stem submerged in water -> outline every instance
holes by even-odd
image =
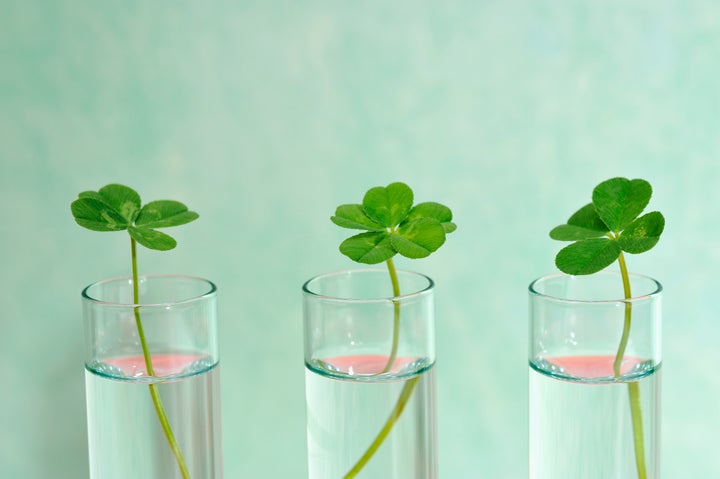
[[[406,381],[399,397],[389,417],[376,437],[362,456],[345,476],[343,479],[352,479],[360,472],[373,456],[380,447],[389,434],[404,410],[420,378],[419,376],[415,376]],[[390,371],[397,357],[397,353],[399,342],[400,318],[400,303],[396,298],[400,296],[400,288],[396,270],[391,257],[386,261],[392,284],[393,294],[393,308],[394,312],[392,345],[387,364],[379,374],[386,373]]]
[[[647,479],[644,446],[644,432],[641,407],[639,386],[637,381],[630,381],[628,385],[629,398],[634,440],[634,446],[637,470],[639,479]],[[614,362],[613,367],[615,377],[619,378],[621,375],[621,366],[629,338],[632,312],[632,303],[626,300],[625,305],[625,318],[622,336]],[[632,296],[630,286],[629,275],[623,254],[620,253],[618,260],[620,266],[623,284],[625,299],[629,300]]]
[[[392,428],[402,413],[414,390],[420,378],[418,375],[405,382],[399,398],[396,404],[386,422],[372,443],[360,459],[344,477],[344,479],[352,479],[358,474],[379,448],[389,434]]]
[[[183,456],[170,425],[156,384],[150,384],[149,389],[158,418],[166,438],[179,466],[183,479],[190,479],[190,475]],[[131,239],[132,272],[133,292],[134,314],[137,328],[147,372],[150,377],[155,375],[140,316],[139,305],[139,293],[136,242],[132,237]]]

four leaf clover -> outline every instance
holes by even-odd
[[[639,216],[648,204],[652,194],[652,188],[647,181],[640,179],[612,178],[601,183],[593,190],[592,201],[573,214],[565,224],[555,227],[550,233],[551,238],[562,241],[574,241],[571,245],[565,247],[556,255],[556,265],[563,272],[573,275],[585,275],[597,272],[613,263],[623,251],[632,254],[642,253],[654,247],[663,231],[665,222],[662,213],[655,211]]]
[[[94,231],[118,231],[127,230],[130,236],[138,243],[150,249],[163,251],[173,249],[177,244],[176,239],[156,229],[187,224],[200,216],[190,210],[182,203],[170,200],[153,201],[142,206],[139,194],[131,188],[117,184],[110,184],[98,190],[82,192],[71,205],[71,210],[76,222],[81,226]]]
[[[447,206],[433,202],[424,202],[413,206],[414,199],[412,190],[405,183],[397,182],[384,187],[374,187],[367,191],[361,204],[347,204],[337,207],[335,215],[331,217],[332,222],[341,227],[366,231],[344,240],[340,246],[340,251],[351,259],[360,263],[375,264],[388,260],[398,253],[411,259],[427,257],[445,243],[446,235],[456,230],[456,226],[452,221],[452,212]]]

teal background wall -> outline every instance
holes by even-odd
[[[443,478],[527,478],[526,286],[535,277],[556,271],[552,260],[560,246],[546,234],[587,200],[595,184],[611,176],[644,177],[655,186],[651,207],[665,212],[668,227],[656,249],[628,259],[630,269],[658,278],[664,285],[663,478],[720,477],[717,435],[720,424],[717,271],[720,260],[720,88],[720,5],[712,1],[410,1],[45,1],[0,0],[0,250],[3,254],[0,270],[0,476],[10,478],[83,478],[87,471],[80,289],[92,281],[130,272],[126,235],[90,233],[74,225],[68,207],[78,192],[118,181],[135,187],[145,199],[180,198],[202,215],[200,221],[173,231],[180,247],[166,254],[141,250],[140,269],[148,273],[184,273],[212,278],[220,288],[223,424],[226,478],[305,476],[304,411],[300,285],[311,275],[354,266],[336,250],[345,233],[328,221],[337,204],[358,201],[367,188],[402,179],[414,188],[417,200],[436,200],[452,206],[459,229],[436,255],[416,262],[398,260],[399,267],[422,271],[436,280],[440,465]]]

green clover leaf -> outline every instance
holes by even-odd
[[[342,228],[366,230],[343,241],[340,246],[340,251],[354,261],[367,264],[376,264],[390,259],[397,254],[413,259],[426,257],[443,245],[446,239],[446,235],[456,230],[456,226],[452,221],[452,213],[449,208],[439,203],[431,202],[420,203],[413,206],[414,193],[405,183],[396,182],[384,187],[372,187],[364,196],[362,204],[345,204],[337,207],[334,215],[329,219]]]
[[[103,200],[86,195],[80,197],[71,204],[71,211],[77,223],[81,226],[94,231],[121,231],[126,229],[129,225],[128,221],[117,211]]]
[[[584,239],[595,238],[606,235],[609,230],[598,214],[593,204],[590,203],[581,208],[570,217],[565,225],[561,225],[553,229],[550,233],[551,238],[563,241],[575,241]]]
[[[386,187],[376,187],[372,188],[365,194],[362,205],[367,216],[374,221],[387,228],[391,228],[397,225],[405,219],[412,207],[413,201],[413,191],[404,183],[397,182],[391,184]]]
[[[346,205],[341,205],[337,207],[335,215],[331,217],[332,221],[339,226],[351,229],[358,229],[372,231],[382,231],[386,230],[383,226],[371,219],[366,215],[362,205],[356,204],[348,204]]]
[[[649,202],[652,195],[652,188],[647,181],[640,179],[612,178],[601,183],[594,188],[591,202],[574,213],[565,224],[557,226],[551,230],[550,237],[555,240],[575,242],[559,251],[555,263],[560,270],[568,274],[579,275],[592,274],[610,265],[624,252],[632,254],[645,252],[656,245],[664,228],[664,218],[660,212],[652,212],[638,218]]]
[[[568,274],[575,275],[585,275],[594,273],[603,269],[610,265],[618,258],[620,251],[620,247],[617,242],[606,238],[592,238],[575,242],[561,250],[556,257],[556,264],[559,269]]]
[[[117,184],[109,184],[96,191],[86,191],[79,194],[77,199],[71,203],[71,211],[76,222],[81,226],[94,231],[118,231],[127,230],[130,236],[138,243],[150,249],[163,251],[173,249],[178,243],[170,236],[155,229],[176,226],[188,223],[198,218],[198,214],[189,210],[183,203],[167,200],[153,201],[141,207],[141,198],[136,191],[126,186]]]
[[[200,216],[196,213],[188,210],[186,206],[180,202],[168,200],[160,200],[151,202],[142,207],[135,221],[136,225],[148,228],[157,228],[177,226],[191,222]]]
[[[593,204],[598,215],[611,231],[619,232],[629,225],[644,209],[648,204],[652,194],[652,187],[647,181],[640,179],[629,180],[625,178],[614,178],[603,182],[594,189],[592,196]]]
[[[409,222],[424,217],[433,218],[439,221],[443,227],[445,233],[450,233],[456,230],[456,226],[452,221],[452,213],[449,208],[441,204],[434,202],[424,202],[416,205],[409,211],[406,221]]]
[[[377,264],[392,258],[396,253],[391,244],[390,234],[384,232],[367,232],[358,234],[343,241],[340,246],[340,251],[354,261],[367,264]]]
[[[413,259],[427,257],[445,243],[446,235],[444,227],[437,219],[428,217],[418,217],[417,219],[402,224],[395,233],[390,236],[392,248],[403,256]]]
[[[651,212],[638,218],[625,228],[619,237],[618,241],[623,251],[633,254],[642,253],[649,250],[657,244],[660,236],[664,229],[665,220],[662,214],[658,212]]]
[[[98,193],[112,208],[123,216],[130,224],[134,221],[137,214],[140,209],[141,203],[140,195],[132,189],[126,186],[115,184],[110,184],[100,189]]]

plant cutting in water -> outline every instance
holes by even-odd
[[[574,242],[557,253],[555,262],[558,268],[565,273],[572,275],[587,275],[595,273],[618,261],[622,278],[625,300],[633,298],[624,253],[636,254],[648,251],[656,245],[663,230],[665,222],[662,214],[656,211],[640,215],[648,204],[652,194],[651,184],[641,179],[612,178],[601,183],[593,190],[592,201],[573,214],[565,224],[555,227],[550,233],[551,239]],[[643,424],[639,387],[636,381],[628,381],[636,465],[639,479],[646,479]],[[621,378],[621,368],[629,338],[632,319],[632,302],[625,301],[623,330],[613,364],[613,373],[616,378]]]
[[[191,211],[182,203],[170,200],[153,201],[142,206],[139,194],[129,187],[117,184],[109,184],[96,191],[86,191],[79,194],[77,199],[71,203],[71,211],[77,223],[81,226],[94,231],[128,231],[130,238],[133,294],[134,316],[148,376],[155,376],[151,356],[144,333],[139,308],[139,299],[137,253],[137,243],[150,249],[164,251],[173,249],[177,244],[175,239],[157,229],[185,224],[197,219],[200,215]],[[153,404],[163,431],[184,479],[189,479],[189,473],[185,461],[165,412],[156,384],[150,384],[149,389]]]
[[[447,206],[433,202],[426,202],[413,205],[414,198],[412,190],[404,183],[396,182],[384,187],[374,187],[367,191],[361,204],[345,204],[337,207],[335,215],[331,217],[332,222],[341,227],[365,231],[343,241],[339,248],[342,253],[357,262],[367,264],[386,263],[392,284],[392,295],[396,298],[401,295],[396,269],[392,258],[397,254],[413,259],[427,257],[445,243],[447,233],[455,232],[456,226],[452,221],[452,212]],[[380,447],[391,431],[411,396],[420,376],[416,376],[405,382],[399,398],[387,421],[364,454],[344,477],[350,479],[357,475]],[[378,374],[388,373],[397,359],[401,318],[400,303],[394,300],[392,344],[385,367]]]

